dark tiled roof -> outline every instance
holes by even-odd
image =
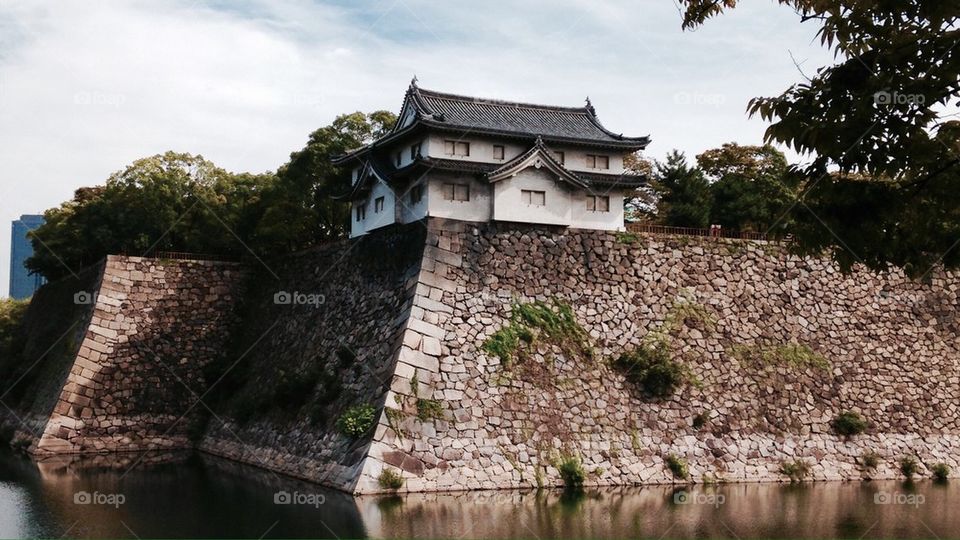
[[[649,137],[628,137],[610,132],[599,121],[589,99],[584,107],[565,107],[531,104],[456,95],[424,89],[412,84],[408,90],[405,102],[414,106],[420,123],[434,128],[531,138],[539,136],[548,141],[576,144],[592,144],[619,147],[627,149],[643,149],[649,142]]]

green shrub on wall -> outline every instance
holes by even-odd
[[[503,365],[510,366],[515,360],[522,361],[538,340],[559,346],[566,354],[592,357],[593,353],[586,331],[580,326],[570,305],[556,299],[551,304],[541,301],[536,301],[524,304],[518,303],[512,304],[510,321],[485,341],[481,347],[484,351],[499,358]]]
[[[658,398],[665,398],[673,394],[678,387],[690,381],[691,377],[686,367],[671,358],[671,353],[668,343],[665,339],[657,339],[648,343],[644,343],[635,349],[624,353],[613,362],[613,366],[623,373],[626,379],[640,388],[646,393]]]
[[[803,344],[789,343],[776,345],[735,345],[730,350],[730,354],[744,366],[760,367],[773,366],[784,366],[799,369],[811,368],[822,371],[829,370],[830,364],[828,360],[808,346]]]
[[[867,422],[862,416],[855,412],[851,411],[846,411],[837,415],[831,422],[831,426],[836,433],[840,435],[848,438],[864,432],[868,426]]]
[[[369,404],[362,404],[347,409],[340,417],[337,422],[337,426],[340,432],[346,436],[356,439],[363,435],[374,425],[376,410],[374,406]]]
[[[947,464],[943,463],[937,463],[930,468],[931,472],[934,478],[938,482],[946,482],[952,469]]]
[[[914,475],[918,473],[919,467],[918,461],[914,457],[910,456],[904,456],[900,461],[900,470],[903,475],[910,481]]]
[[[567,456],[562,458],[557,467],[564,483],[565,488],[570,489],[578,489],[582,487],[585,479],[586,474],[583,468],[581,459],[576,456]]]
[[[689,469],[687,461],[673,454],[671,454],[665,457],[665,464],[675,478],[683,480],[687,479],[689,476]]]
[[[781,473],[788,477],[791,483],[798,483],[804,481],[810,473],[810,468],[809,464],[802,460],[787,461],[781,462],[780,471]]]
[[[398,490],[403,486],[404,480],[401,474],[391,469],[384,469],[378,477],[378,483],[382,488],[390,490]]]

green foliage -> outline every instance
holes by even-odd
[[[440,401],[431,399],[417,398],[416,407],[417,405],[417,417],[422,421],[441,419],[443,418],[443,407]]]
[[[53,281],[103,258],[107,254],[125,253],[139,255],[154,251],[180,251],[236,257],[247,256],[250,248],[260,255],[284,253],[344,235],[349,227],[348,204],[330,199],[331,195],[344,193],[349,186],[349,177],[331,163],[331,158],[372,140],[393,125],[395,118],[390,112],[380,111],[366,115],[360,112],[339,116],[329,125],[312,132],[305,148],[290,155],[290,161],[273,174],[229,173],[198,155],[170,152],[137,160],[107,179],[105,185],[78,189],[71,200],[45,212],[45,224],[30,233],[35,251],[26,266]]]
[[[6,298],[7,299],[0,298],[0,358],[7,359],[18,349],[19,333],[25,315],[29,305],[29,300],[17,300]]]
[[[649,342],[643,343],[635,349],[624,353],[613,362],[613,366],[623,373],[627,380],[640,388],[646,393],[658,398],[663,398],[671,396],[677,388],[692,379],[686,367],[672,359],[669,344],[665,339],[656,339]]]
[[[919,465],[917,460],[911,456],[906,456],[901,459],[899,464],[901,473],[909,480],[912,479],[913,475],[917,473],[919,469]]]
[[[837,434],[848,438],[864,432],[868,428],[868,423],[862,416],[855,412],[851,411],[846,411],[837,415],[831,422],[831,426]]]
[[[809,157],[805,166],[796,168],[804,198],[793,210],[795,245],[801,252],[818,254],[827,249],[845,270],[859,261],[878,271],[895,264],[914,277],[922,277],[937,263],[952,269],[960,265],[960,251],[952,248],[960,230],[960,215],[956,211],[960,197],[960,124],[952,114],[960,66],[960,53],[955,46],[960,39],[960,12],[955,1],[919,0],[896,2],[862,2],[854,0],[778,0],[805,22],[817,25],[821,43],[835,52],[835,63],[812,71],[777,97],[755,97],[748,106],[749,113],[770,122],[764,140],[792,147],[797,153]],[[731,0],[681,0],[685,10],[684,27],[693,27],[737,4]]]
[[[517,303],[512,304],[511,318],[508,323],[488,338],[482,345],[483,351],[498,357],[505,366],[510,366],[514,359],[523,360],[538,339],[559,346],[567,353],[592,357],[593,353],[586,331],[579,325],[571,306],[556,299],[550,304],[540,301],[523,304]]]
[[[866,470],[872,470],[876,468],[879,464],[880,457],[877,453],[872,451],[867,451],[869,452],[865,452],[861,455],[860,462],[861,466]]]
[[[684,291],[677,300],[671,306],[665,318],[661,332],[670,333],[679,329],[683,326],[701,328],[712,331],[716,326],[716,320],[713,314],[704,306],[696,302],[689,291]]]
[[[780,472],[789,478],[792,483],[798,483],[804,481],[810,473],[810,466],[804,460],[794,460],[792,461],[782,461],[780,468]]]
[[[621,232],[616,233],[616,238],[619,243],[631,245],[636,243],[639,239],[638,235],[631,233]]]
[[[675,150],[667,155],[666,162],[656,162],[653,185],[660,199],[658,206],[658,220],[665,225],[683,227],[705,228],[709,225],[711,201],[710,187],[707,180],[699,169],[689,166],[683,153]]]
[[[360,437],[370,430],[375,421],[376,411],[375,406],[368,404],[361,404],[347,409],[339,418],[337,422],[337,426],[340,432],[346,436],[355,439]]]
[[[580,458],[576,456],[564,456],[561,460],[557,468],[559,471],[566,489],[573,490],[582,488],[586,475]]]
[[[664,460],[667,467],[671,472],[675,478],[683,480],[687,479],[689,476],[689,468],[686,460],[670,453]]]
[[[705,426],[709,421],[710,415],[710,411],[702,411],[696,415],[693,419],[692,424],[693,428],[698,430]]]
[[[742,146],[735,143],[726,143],[720,148],[709,150],[697,156],[698,167],[711,183],[710,188],[712,199],[710,223],[722,225],[725,230],[767,232],[776,226],[778,230],[788,229],[788,219],[784,219],[788,211],[795,203],[796,197],[795,186],[791,186],[791,176],[787,174],[788,165],[784,154],[770,145],[756,146]]]
[[[731,353],[741,364],[758,367],[769,366],[789,366],[799,369],[811,368],[823,371],[830,370],[830,363],[821,355],[812,350],[808,345],[789,343],[780,345],[737,345],[731,348]]]
[[[938,463],[931,466],[931,471],[935,480],[939,482],[946,482],[952,469],[945,463]]]
[[[391,469],[384,468],[378,478],[378,483],[382,488],[390,490],[398,490],[403,486],[404,480],[401,474]]]

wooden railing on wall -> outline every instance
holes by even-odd
[[[721,228],[699,228],[677,227],[666,226],[643,223],[627,223],[626,228],[628,232],[670,235],[724,238],[767,241],[778,240],[789,240],[789,237],[785,238],[779,238],[763,233],[749,232],[726,231]]]

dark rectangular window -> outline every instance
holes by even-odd
[[[402,154],[401,152],[397,152],[395,156],[395,166],[399,168],[402,162]]]
[[[410,148],[410,160],[414,160],[421,156],[421,143],[415,143]]]
[[[493,145],[493,158],[499,160],[503,160],[505,156],[505,150],[504,146],[500,145]]]
[[[365,202],[357,204],[355,209],[356,213],[356,219],[358,222],[365,219]]]
[[[586,199],[586,207],[587,211],[596,212],[609,212],[609,196],[596,196],[588,195]]]
[[[423,184],[417,184],[412,187],[410,191],[410,201],[412,205],[418,203],[422,200],[423,190]]]
[[[586,157],[586,164],[587,168],[596,169],[609,169],[609,156],[603,155],[591,155],[587,154]]]
[[[444,141],[445,154],[449,156],[465,157],[470,155],[470,146],[468,142],[449,140]]]
[[[375,199],[375,213],[380,213],[384,208],[384,201],[385,203],[384,197],[379,197]]]
[[[562,166],[565,162],[565,153],[562,151],[556,151],[555,154],[557,160]]]
[[[470,188],[468,184],[445,183],[443,186],[443,195],[445,200],[454,201],[470,201]]]

